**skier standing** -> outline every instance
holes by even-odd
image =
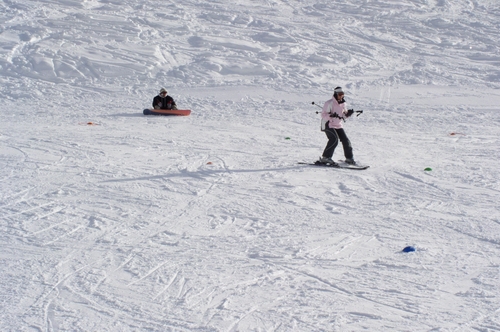
[[[333,98],[329,100],[324,104],[321,115],[322,117],[322,131],[323,127],[328,140],[328,142],[320,159],[319,162],[333,165],[337,164],[331,159],[340,139],[343,146],[344,154],[346,159],[345,162],[352,165],[356,164],[353,158],[353,150],[350,142],[343,128],[343,122],[346,118],[351,116],[354,112],[352,109],[348,110],[344,98],[344,93],[341,87],[336,87],[334,90]]]

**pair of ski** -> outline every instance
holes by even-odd
[[[363,165],[353,165],[343,162],[345,161],[340,161],[337,163],[332,164],[328,163],[322,163],[318,161],[317,161],[313,163],[305,162],[298,162],[298,164],[307,165],[309,165],[323,167],[338,168],[343,169],[360,170],[364,170],[370,167],[371,166]]]

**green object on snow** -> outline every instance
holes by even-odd
[[[287,140],[288,140],[292,139],[289,137],[284,138]]]
[[[423,170],[427,171],[432,171],[432,168],[428,167]]]

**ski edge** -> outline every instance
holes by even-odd
[[[341,169],[360,170],[365,170],[369,168],[371,166],[365,166],[367,165],[361,166],[357,166],[347,165],[345,166],[337,164],[338,165],[325,165],[308,162],[298,162],[298,164],[304,165],[308,165],[324,167],[328,167]]]

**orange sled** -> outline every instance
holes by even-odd
[[[143,112],[144,115],[169,115],[186,116],[190,115],[191,111],[192,110],[173,110],[153,109],[144,109]]]

